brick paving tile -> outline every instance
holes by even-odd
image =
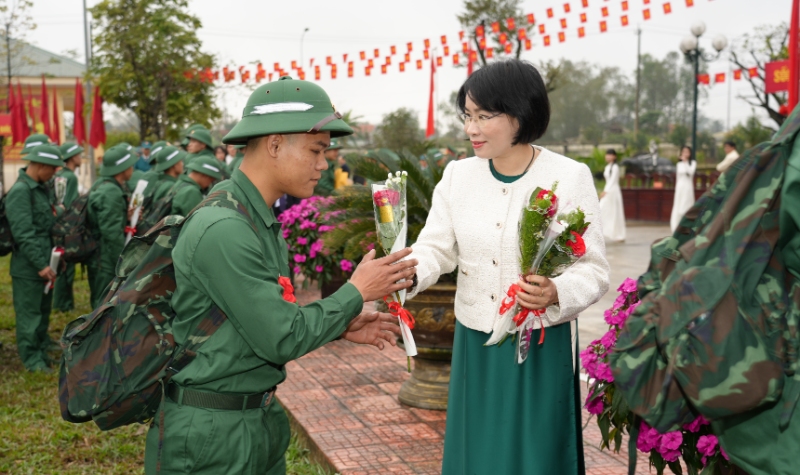
[[[372,430],[383,443],[390,444],[397,442],[412,441],[418,441],[426,439],[432,439],[437,445],[441,445],[440,443],[441,435],[425,423],[412,423],[408,424],[390,425],[372,427]],[[403,460],[408,460],[404,456]]]
[[[391,382],[387,383],[378,383],[376,386],[380,388],[384,392],[389,395],[397,399],[400,389],[402,385],[402,382]]]
[[[390,396],[386,395],[379,395],[381,396],[352,398],[346,399],[342,401],[347,408],[354,413],[369,412],[373,412],[377,410],[391,410],[402,409],[399,403]]]
[[[371,425],[402,424],[406,423],[417,422],[418,421],[415,416],[405,409],[398,409],[389,411],[367,412],[361,413],[357,416],[366,424]]]
[[[350,368],[346,368],[338,370],[332,371],[322,368],[311,368],[308,371],[321,386],[326,388],[330,387],[346,385],[358,385],[369,384],[370,380],[363,375]]]
[[[330,388],[329,393],[334,397],[338,399],[343,399],[357,397],[372,397],[386,394],[378,387],[369,383],[369,385],[351,386],[341,386]]]
[[[410,411],[413,413],[423,421],[429,422],[442,421],[446,420],[446,411],[434,410],[429,410],[417,408],[410,408]]]
[[[359,428],[351,428],[345,431],[336,426],[329,426],[326,431],[322,431],[313,433],[314,440],[321,451],[325,452],[336,449],[360,447],[372,445],[380,440],[371,429],[365,427]]]

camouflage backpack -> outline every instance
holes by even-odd
[[[97,237],[90,231],[88,224],[88,208],[89,194],[84,194],[75,199],[70,205],[57,219],[51,231],[54,245],[64,248],[65,252],[61,259],[68,263],[80,263],[87,262],[96,251],[98,247]]]
[[[626,323],[610,356],[616,386],[624,395],[632,411],[663,434],[693,420],[698,413],[713,421],[773,404],[783,397],[787,406],[780,423],[785,427],[790,419],[799,394],[781,394],[790,378],[800,378],[797,355],[800,308],[800,284],[786,268],[781,254],[779,220],[782,186],[793,141],[800,128],[800,107],[785,123],[772,139],[746,152],[685,215],[675,233],[653,245],[650,268],[639,280],[640,305]]]
[[[172,252],[182,226],[189,217],[168,216],[143,236],[134,238],[125,247],[119,259],[115,276],[102,305],[89,314],[82,316],[66,325],[60,342],[63,350],[59,384],[59,398],[62,417],[69,422],[81,423],[93,420],[103,430],[149,420],[155,415],[170,377],[193,360],[197,348],[223,324],[227,318],[219,308],[213,307],[190,336],[188,345],[177,347],[170,328],[175,314],[171,306],[171,298],[176,288]],[[225,207],[239,212],[251,220],[246,210],[227,192],[215,192],[208,197],[191,212],[189,216],[202,207]]]
[[[176,195],[174,188],[153,205],[148,207],[142,206],[143,218],[137,226],[137,235],[143,235],[164,218],[170,214],[175,193]],[[152,204],[152,197],[150,197],[150,201]]]
[[[6,197],[4,194],[0,200],[0,256],[5,256],[12,252],[14,248],[14,242],[9,222],[6,213]]]

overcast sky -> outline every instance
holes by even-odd
[[[326,66],[321,82],[339,111],[352,110],[375,124],[383,115],[401,106],[417,111],[423,124],[427,108],[430,75],[428,64],[419,72],[413,63],[403,74],[398,71],[397,62],[406,50],[406,42],[415,42],[411,60],[422,59],[423,39],[430,38],[432,45],[440,45],[440,35],[447,35],[451,49],[457,49],[459,25],[456,16],[462,9],[463,0],[406,0],[402,2],[367,0],[305,0],[292,2],[249,0],[190,0],[189,4],[204,25],[199,34],[205,50],[217,56],[220,65],[250,65],[260,60],[270,72],[275,61],[287,69],[291,60],[300,60],[302,32],[308,28],[301,48],[306,65],[312,57],[318,65],[329,55],[339,62],[337,79],[331,79]],[[711,39],[722,33],[732,42],[760,25],[789,21],[792,0],[694,0],[694,7],[688,8],[685,0],[671,0],[672,14],[664,15],[663,0],[629,0],[629,27],[621,27],[621,0],[589,0],[589,8],[583,9],[580,0],[528,0],[523,2],[524,13],[534,13],[538,22],[545,21],[547,32],[553,35],[552,45],[544,48],[541,37],[534,37],[532,50],[524,53],[522,58],[535,62],[561,58],[619,67],[632,76],[636,65],[636,26],[642,27],[642,52],[661,57],[671,51],[678,51],[678,44],[694,21],[703,20],[708,28],[700,43],[711,51]],[[83,58],[82,0],[34,0],[33,16],[38,28],[28,34],[28,42],[58,53],[73,49]],[[727,123],[729,84],[720,84],[711,88],[708,100],[701,104],[702,113]],[[438,102],[446,99],[465,80],[466,70],[451,67],[451,59],[445,57],[445,66],[437,72]],[[395,44],[398,52],[385,76],[377,65],[370,78],[364,77],[363,63],[357,59],[359,51],[380,48],[382,59]],[[228,84],[218,90],[218,104],[238,118],[251,90],[244,86]],[[741,81],[733,83],[730,111],[731,126],[750,116],[750,106],[735,96],[749,93],[749,84]],[[608,32],[601,34],[598,29],[603,5],[609,7]],[[580,12],[587,12],[586,37],[581,39],[576,36]],[[708,65],[710,73],[728,71],[727,56]],[[355,61],[355,78],[347,79],[347,67],[342,62],[343,52]],[[555,36],[560,29],[560,18],[567,18],[566,41],[560,44]],[[653,18],[643,21],[642,9],[650,7]],[[554,18],[547,19],[545,10],[551,6],[555,12]],[[570,3],[571,13],[564,13],[564,3]],[[88,0],[89,7],[97,1]],[[306,69],[313,79],[312,69]]]

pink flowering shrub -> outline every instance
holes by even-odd
[[[616,391],[613,374],[609,365],[608,354],[615,346],[619,333],[627,320],[639,304],[636,281],[627,278],[618,289],[619,294],[611,309],[604,311],[604,319],[609,325],[609,331],[599,339],[591,342],[589,346],[580,353],[581,364],[589,379],[589,390],[585,403],[586,411],[595,416],[603,438],[601,449],[610,448],[613,440],[615,453],[620,451],[623,433],[630,435],[631,427],[638,427],[636,446],[639,451],[648,455],[651,467],[655,468],[658,475],[662,475],[668,467],[674,475],[683,473],[680,461],[693,473],[715,474],[724,468],[730,467],[727,456],[712,432],[710,422],[701,416],[678,430],[661,434],[629,410],[622,393]]]
[[[282,226],[282,234],[288,245],[290,266],[292,264],[294,274],[303,274],[306,278],[304,285],[311,281],[315,281],[323,285],[333,280],[334,276],[340,276],[349,277],[354,268],[354,264],[343,257],[341,250],[335,250],[325,249],[323,240],[325,233],[330,232],[334,227],[323,223],[329,223],[335,213],[327,213],[320,211],[322,207],[330,204],[330,198],[324,198],[315,196],[303,200],[298,204],[285,211],[278,219]]]

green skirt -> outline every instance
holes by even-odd
[[[469,329],[457,322],[455,332],[446,426],[442,475],[524,474],[529,475],[583,475],[585,470],[581,429],[579,381],[577,371],[573,373],[573,359],[570,324],[546,328],[545,343],[537,345],[540,330],[534,331],[528,359],[521,366],[514,362],[515,343],[509,339],[500,346],[483,347],[490,334]]]

